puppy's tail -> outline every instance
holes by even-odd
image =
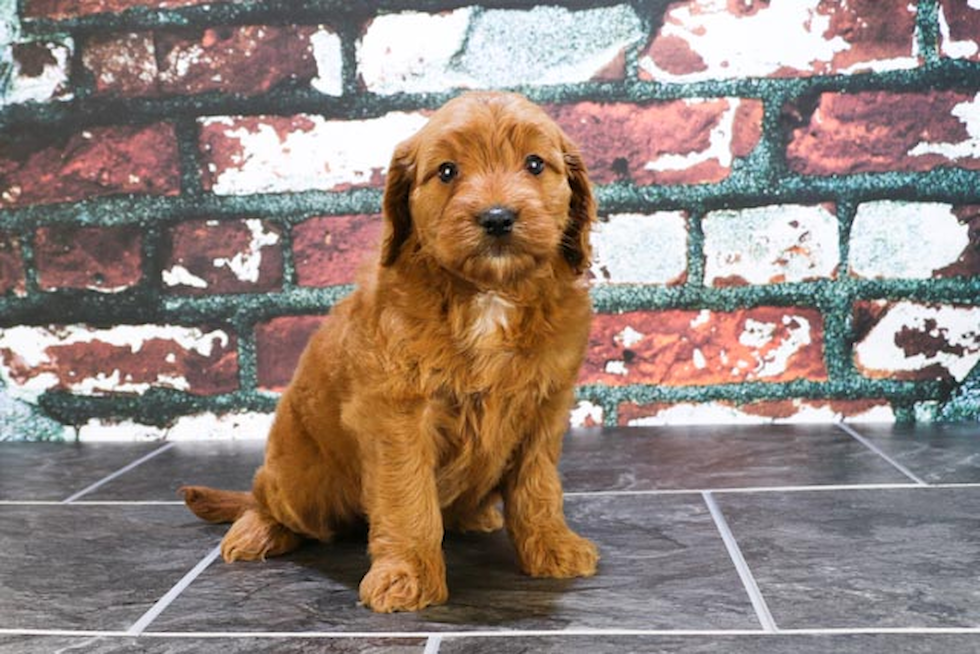
[[[252,492],[232,491],[220,490],[202,486],[184,486],[178,490],[190,510],[199,517],[209,522],[216,523],[230,523],[236,520],[249,509],[253,508],[257,505]]]

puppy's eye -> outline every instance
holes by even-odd
[[[532,154],[526,157],[525,163],[525,167],[527,171],[534,175],[539,175],[545,170],[545,163],[540,156]]]
[[[441,182],[445,183],[449,183],[458,176],[458,168],[456,164],[451,162],[443,162],[438,169],[438,176]]]

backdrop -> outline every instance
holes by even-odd
[[[307,336],[351,285],[355,269],[378,241],[381,189],[392,147],[420,126],[430,111],[463,89],[512,89],[543,105],[583,149],[601,205],[591,289],[597,312],[573,425],[699,422],[980,419],[980,10],[961,0],[527,2],[341,1],[0,0],[0,438],[192,438],[261,436]]]

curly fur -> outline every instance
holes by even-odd
[[[596,546],[572,532],[565,522],[557,465],[576,378],[587,345],[591,308],[582,274],[590,259],[588,235],[596,213],[589,182],[578,150],[540,108],[515,94],[471,93],[450,101],[416,134],[396,148],[388,173],[383,203],[385,231],[378,263],[360,279],[356,292],[336,306],[322,328],[312,337],[280,402],[262,466],[256,474],[251,495],[196,487],[182,488],[188,507],[206,520],[235,522],[221,545],[225,560],[258,559],[291,551],[305,539],[328,541],[339,530],[366,517],[372,566],[360,585],[361,602],[378,612],[416,610],[448,600],[442,545],[444,530],[491,531],[506,526],[524,572],[532,576],[565,577],[594,575],[598,558]],[[495,238],[478,225],[478,216],[493,205],[511,208],[517,217],[510,235]],[[442,163],[455,162],[459,175],[447,182],[437,174]],[[524,164],[531,153],[544,159],[545,170],[535,175]]]

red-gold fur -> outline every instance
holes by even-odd
[[[257,471],[251,495],[191,486],[182,490],[191,509],[206,520],[235,522],[221,544],[225,560],[258,559],[291,551],[307,538],[329,541],[336,531],[364,516],[368,520],[371,568],[360,584],[361,601],[376,611],[416,610],[448,599],[442,544],[444,530],[491,531],[506,525],[524,572],[539,577],[591,576],[596,571],[597,549],[567,527],[557,466],[577,374],[587,342],[591,309],[582,273],[590,257],[588,233],[596,211],[580,153],[543,111],[516,94],[472,93],[448,102],[418,133],[397,147],[389,169],[384,198],[385,235],[379,263],[350,297],[338,304],[307,346],[292,381],[281,400],[268,441],[264,465]],[[501,239],[485,232],[476,216],[493,206],[506,206],[518,214],[511,234]],[[455,162],[459,176],[445,182],[437,174],[443,162]],[[546,168],[536,175],[526,167],[528,155],[543,158]]]

